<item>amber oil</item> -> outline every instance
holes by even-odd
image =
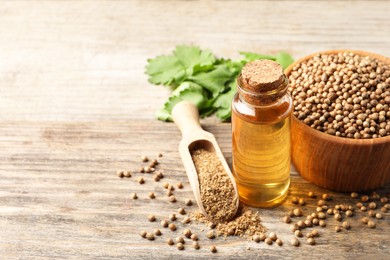
[[[272,86],[261,84],[253,88],[247,86],[245,80],[241,74],[238,78],[237,84],[238,92],[234,98],[232,106],[232,143],[233,165],[233,173],[237,184],[240,200],[245,204],[256,207],[272,207],[281,203],[287,195],[290,182],[291,136],[290,120],[291,120],[292,101],[291,97],[287,92],[287,79],[281,70],[282,76]]]

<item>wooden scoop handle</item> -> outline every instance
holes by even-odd
[[[188,101],[182,101],[177,104],[174,107],[172,111],[172,116],[175,123],[179,128],[183,136],[187,136],[191,135],[191,132],[195,132],[200,130],[203,131],[200,124],[199,119],[199,112],[197,107],[192,103]]]

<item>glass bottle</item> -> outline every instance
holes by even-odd
[[[268,60],[258,60],[246,64],[242,70],[237,80],[237,92],[232,103],[232,142],[233,174],[237,184],[240,200],[245,204],[256,207],[272,207],[282,202],[287,195],[290,182],[291,136],[291,123],[292,99],[288,91],[288,81],[281,66],[276,62]]]

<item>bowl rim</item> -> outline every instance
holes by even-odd
[[[312,135],[320,139],[330,141],[336,143],[340,143],[352,145],[367,146],[383,144],[390,143],[390,135],[382,137],[365,139],[357,139],[342,137],[334,136],[312,128],[297,118],[292,113],[292,117],[295,122],[299,124],[307,131]],[[297,60],[288,66],[285,70],[285,74],[287,78],[291,75],[292,70],[296,65],[305,61],[319,54],[334,54],[342,52],[349,52],[360,55],[372,57],[382,61],[390,64],[390,58],[374,53],[358,50],[339,49],[341,50],[329,50],[312,53]]]

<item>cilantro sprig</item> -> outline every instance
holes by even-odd
[[[293,62],[293,58],[288,53],[282,52],[277,53],[275,56],[259,54],[248,52],[239,52],[243,56],[237,60],[218,58],[208,50],[203,50],[195,46],[190,46],[180,45],[175,48],[171,55],[158,56],[153,59],[148,59],[145,73],[149,76],[149,81],[154,84],[159,85],[165,85],[173,90],[170,97],[164,104],[163,108],[156,112],[157,119],[164,121],[172,121],[171,112],[174,106],[179,102],[183,100],[191,101],[198,107],[201,118],[215,113],[217,117],[223,121],[230,119],[231,115],[231,102],[236,92],[236,78],[244,65],[248,62],[259,59],[268,59],[273,60],[281,64],[285,68]]]

